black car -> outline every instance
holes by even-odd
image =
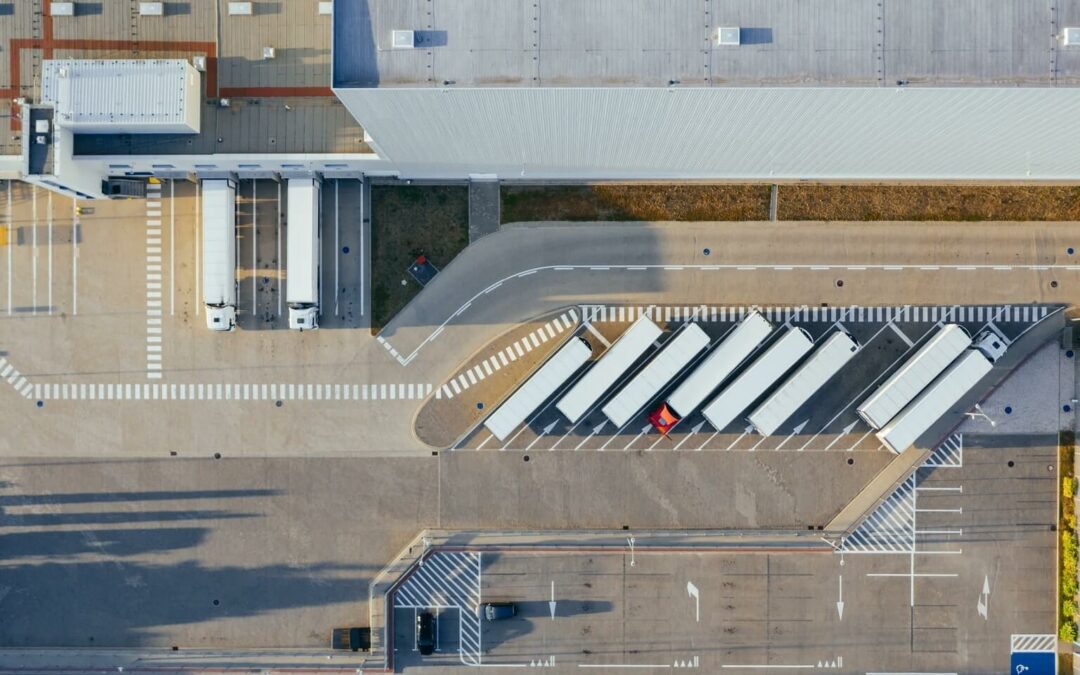
[[[425,656],[430,655],[434,652],[435,646],[435,635],[434,616],[429,612],[422,612],[417,615],[416,624],[416,641],[420,654]]]

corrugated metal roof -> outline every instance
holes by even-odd
[[[823,85],[895,84],[896,80],[940,85],[973,84],[1052,84],[1076,80],[1080,72],[1077,50],[1062,48],[1056,34],[1076,3],[1023,0],[909,0],[883,3],[864,0],[581,0],[339,0],[335,4],[335,83],[356,86],[511,86],[667,86],[672,80],[684,86],[812,84]],[[399,29],[416,31],[415,49],[393,49],[390,34]],[[719,45],[716,34],[719,27],[740,27],[740,45]]]
[[[643,88],[535,89],[344,89],[337,92],[390,161],[411,175],[493,173],[512,178],[659,178],[881,180],[1074,180],[1080,177],[1080,88],[786,88]]]
[[[189,122],[189,96],[198,96],[198,80],[192,85],[190,78],[199,76],[192,66],[182,59],[162,60],[135,59],[131,60],[47,60],[42,67],[42,98],[55,106],[57,123],[74,129],[94,127],[127,127],[131,129],[187,126]]]

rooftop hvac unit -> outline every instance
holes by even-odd
[[[1076,46],[1080,45],[1080,27],[1066,27],[1063,31],[1063,44],[1066,46]]]
[[[249,16],[253,14],[252,2],[228,2],[228,14],[234,16],[240,16],[244,15]]]
[[[318,5],[318,15],[332,15],[333,2],[328,1],[321,1]]]
[[[739,27],[719,27],[717,30],[717,44],[721,46],[739,46],[741,42],[741,31]]]
[[[139,2],[139,16],[164,16],[164,2]]]
[[[265,46],[262,50],[262,58],[265,60],[274,59],[276,56],[276,49],[271,46]]]
[[[75,12],[75,2],[52,2],[50,6],[50,16],[74,16]]]
[[[392,30],[392,49],[411,49],[415,48],[415,32],[412,30]]]
[[[206,57],[201,55],[192,57],[192,65],[200,72],[205,72],[206,68]]]

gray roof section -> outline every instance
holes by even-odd
[[[1080,47],[1064,48],[1057,37],[1064,26],[1080,25],[1080,0],[906,0],[899,2],[859,0],[540,0],[335,0],[335,86],[391,87],[442,86],[653,86],[790,85],[896,85],[897,81],[915,85],[1050,85],[1080,82]],[[417,49],[391,49],[392,30],[416,30]],[[715,33],[720,26],[741,27],[741,46],[718,46]]]

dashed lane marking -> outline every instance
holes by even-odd
[[[162,379],[162,372],[162,279],[161,250],[162,240],[161,202],[161,183],[151,182],[147,184],[146,219],[146,314],[147,318],[146,367],[146,378],[151,379]]]
[[[302,384],[286,383],[106,383],[35,383],[18,386],[18,390],[25,396],[32,394],[37,400],[122,400],[163,401],[242,400],[263,401],[344,401],[420,400],[431,394],[434,387],[429,383],[356,384],[350,383]],[[8,380],[14,386],[18,381]],[[15,377],[19,371],[12,370]],[[0,363],[6,363],[1,356]]]

